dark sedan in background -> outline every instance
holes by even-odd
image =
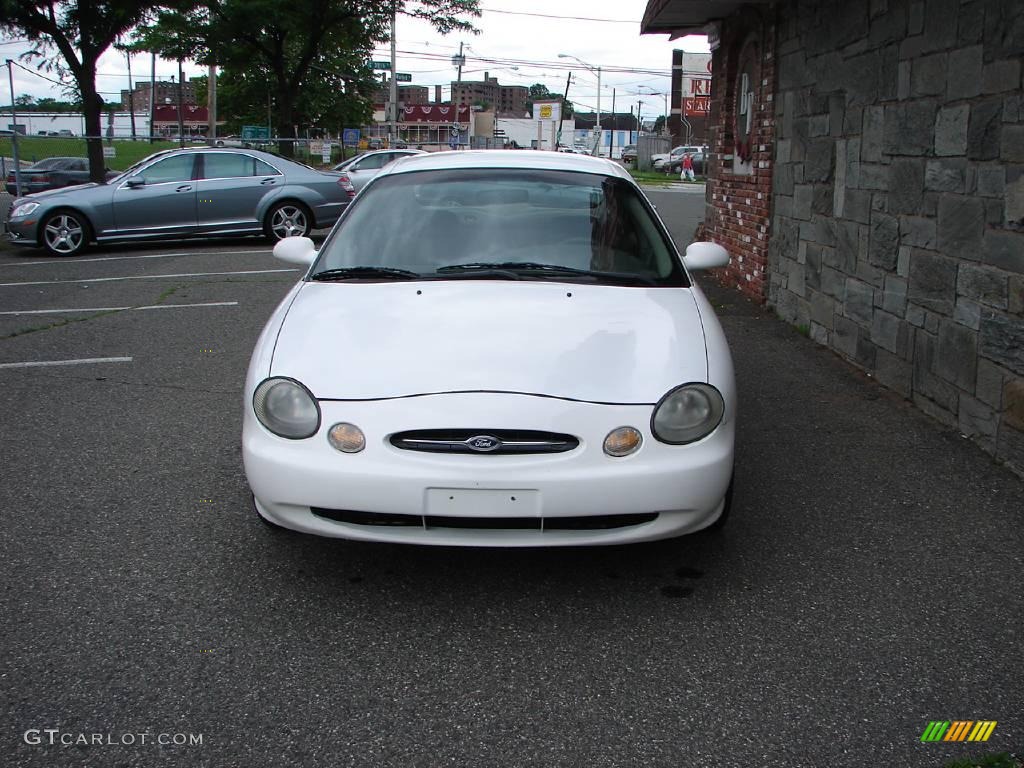
[[[209,236],[263,234],[275,241],[292,235],[308,235],[312,229],[332,226],[354,193],[351,183],[342,174],[321,171],[269,153],[245,149],[186,148],[155,153],[104,184],[91,184],[28,195],[14,200],[5,228],[10,241],[18,245],[44,248],[54,256],[78,256],[91,242],[100,242]]]
[[[39,161],[30,166],[20,170],[21,190],[22,194],[26,194],[88,183],[90,179],[88,159],[79,157],[51,157]],[[6,179],[6,191],[13,196],[17,194],[15,171],[10,170]],[[117,176],[118,172],[106,170],[107,181]]]

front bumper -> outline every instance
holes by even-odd
[[[467,393],[355,402],[321,401],[322,423],[316,436],[295,442],[274,436],[261,426],[246,401],[243,428],[243,461],[259,514],[285,527],[318,535],[364,540],[464,546],[528,546],[617,544],[667,538],[702,529],[718,519],[732,474],[735,408],[727,406],[726,420],[706,439],[686,446],[666,446],[650,436],[649,423],[653,405],[599,405],[517,394]],[[432,454],[398,449],[388,442],[389,435],[406,429],[461,428],[481,429],[535,429],[569,433],[581,439],[579,447],[566,453],[519,455]],[[359,454],[343,454],[330,447],[325,435],[333,424],[343,421],[358,425],[366,433],[367,447]],[[627,424],[640,430],[645,440],[636,454],[613,459],[602,452],[603,439],[612,430]],[[311,508],[415,517],[422,525],[385,525],[342,522],[312,513]],[[558,520],[641,514],[658,513],[653,520],[623,527],[563,529]],[[493,527],[495,519],[541,518],[533,529]],[[463,517],[458,527],[448,527],[438,520]]]
[[[38,222],[37,217],[33,216],[27,218],[4,222],[3,229],[5,238],[10,242],[17,245],[35,247],[39,246],[36,237],[36,226]]]

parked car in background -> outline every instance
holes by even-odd
[[[26,194],[89,183],[89,164],[87,158],[75,157],[53,157],[43,159],[20,171],[21,187],[22,194]],[[10,194],[17,194],[15,171],[10,170],[5,181],[6,191]],[[107,180],[117,177],[118,173],[107,169],[106,176]]]
[[[309,238],[286,238],[274,247],[275,256],[308,271],[275,310],[256,343],[245,384],[241,455],[258,516],[271,525],[328,537],[435,545],[520,547],[624,544],[678,536],[725,523],[731,503],[737,403],[731,357],[721,325],[689,271],[724,266],[730,257],[715,243],[692,243],[681,257],[663,223],[626,170],[606,159],[564,153],[487,150],[425,154],[390,164],[364,188],[318,252]]]
[[[414,155],[425,154],[424,150],[410,149],[387,149],[364,153],[349,159],[335,166],[333,170],[344,174],[352,186],[355,192],[359,191],[367,182],[379,173],[381,169],[398,159]]]
[[[687,153],[692,155],[703,150],[702,146],[678,146],[672,149],[670,153],[660,153],[651,156],[652,166],[654,170],[664,172],[669,172],[673,163],[681,162],[683,155]]]
[[[203,236],[263,234],[274,240],[332,226],[355,192],[340,173],[324,172],[262,151],[239,149],[189,148],[157,152],[105,183],[35,193],[13,200],[5,230],[11,242],[18,245],[44,248],[53,256],[77,256],[93,242],[163,239]]]
[[[622,162],[628,164],[635,164],[637,161],[637,150],[636,145],[631,144],[623,147],[621,158]]]

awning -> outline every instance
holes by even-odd
[[[705,34],[705,26],[730,16],[744,5],[751,4],[767,4],[773,0],[649,0],[641,24],[641,34],[670,34],[670,40],[690,34]]]

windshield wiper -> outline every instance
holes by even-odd
[[[462,272],[505,272],[518,278],[525,275],[536,274],[547,276],[576,277],[588,278],[599,281],[639,283],[645,285],[657,285],[656,281],[650,277],[629,273],[608,272],[574,268],[566,266],[532,262],[511,262],[491,263],[480,262],[474,263],[451,265],[439,268],[436,273],[443,274]]]
[[[390,279],[394,280],[419,279],[424,277],[418,273],[403,269],[386,267],[364,266],[354,266],[324,270],[311,275],[310,280],[329,281],[366,278],[375,279]]]
[[[522,279],[519,274],[506,268],[506,265],[479,262],[473,263],[449,265],[441,267],[436,270],[435,276],[454,277],[487,278],[495,277],[513,280]]]

